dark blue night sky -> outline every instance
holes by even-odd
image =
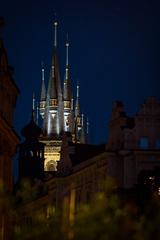
[[[88,116],[90,123],[90,135],[92,143],[99,143],[106,142],[108,131],[107,127],[111,112],[112,103],[116,100],[121,100],[125,103],[126,111],[130,114],[134,114],[147,96],[154,95],[160,98],[159,58],[160,50],[159,46],[160,42],[160,8],[157,2],[147,0],[143,1],[99,0],[85,1],[67,0],[69,1],[62,0],[30,1],[6,0],[0,3],[0,15],[5,18],[6,26],[1,31],[8,54],[9,62],[15,69],[14,78],[20,90],[20,94],[18,100],[15,115],[15,119],[14,126],[19,134],[21,129],[29,120],[31,114],[32,96],[33,91],[39,99],[41,83],[41,61],[43,60],[46,68],[45,77],[47,83],[53,43],[53,28],[54,14],[56,11],[59,24],[58,33],[58,37],[59,55],[61,63],[61,78],[64,79],[65,47],[66,34],[69,33],[70,47],[70,54],[69,59],[71,66],[73,87],[75,88],[77,79],[80,83],[81,110]]]

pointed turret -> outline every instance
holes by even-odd
[[[38,126],[39,120],[39,106],[37,101],[36,112],[36,123]]]
[[[35,96],[33,92],[32,101],[32,118],[34,122],[36,122],[36,118],[35,109]]]
[[[46,91],[44,77],[44,65],[42,62],[42,71],[41,69],[42,73],[42,83],[41,90],[40,105],[40,113],[43,119],[44,117],[45,108],[46,98]]]
[[[68,120],[69,132],[71,133],[72,137],[72,139],[74,139],[74,135],[75,123],[75,117],[73,105],[73,102],[74,100],[72,96],[71,101],[71,109],[68,115]],[[64,111],[64,115],[65,117],[65,113]]]
[[[48,127],[50,124],[51,128],[50,126],[51,131],[50,134],[55,134],[59,135],[60,133],[63,129],[63,111],[62,94],[60,76],[60,71],[58,58],[57,47],[57,28],[58,24],[56,20],[54,23],[54,44],[52,58],[50,73],[48,87],[47,94],[47,98],[49,109],[48,116],[51,115],[51,116],[48,120],[46,119],[48,122]]]
[[[72,95],[71,102],[71,111],[74,111],[74,99]]]
[[[80,138],[80,143],[85,144],[85,137],[84,124],[84,114],[82,114],[82,124]]]
[[[77,120],[77,124],[78,128],[82,128],[81,127],[81,121],[80,110],[80,106],[79,93],[79,89],[80,87],[78,82],[77,85],[77,94],[76,98],[75,111],[75,116]],[[77,129],[79,130],[81,129]]]
[[[56,108],[58,104],[58,97],[56,84],[55,71],[55,67],[56,66],[52,65],[51,68],[49,80],[48,87],[47,95],[49,96],[50,100],[50,106],[51,106]]]
[[[67,39],[66,46],[66,62],[65,73],[64,86],[63,93],[64,109],[64,130],[67,132],[71,132],[73,123],[72,123],[71,118],[71,114],[72,108],[71,110],[72,98],[72,93],[71,88],[70,75],[69,60],[68,53],[69,55],[68,49],[69,51],[69,43]]]
[[[79,83],[77,83],[77,93],[76,97],[75,110],[75,142],[79,143],[80,141],[80,136],[81,126],[82,128],[81,124],[81,120],[80,109],[79,94]]]
[[[43,179],[44,177],[44,145],[46,144],[39,142],[39,140],[38,139],[41,133],[41,128],[38,127],[33,118],[33,114],[32,115],[32,117],[29,123],[23,128],[21,132],[25,139],[25,140],[19,147],[19,179],[26,178],[26,177],[32,179]],[[32,113],[33,113],[33,108],[34,104],[32,107]]]
[[[66,63],[65,72],[64,87],[63,96],[64,102],[64,106],[65,108],[69,108],[70,110],[71,106],[71,102],[72,94],[71,88],[70,75],[69,60],[69,43],[67,40],[66,45]]]
[[[79,89],[80,87],[78,82],[77,84],[77,93],[76,98],[75,111],[75,115],[76,117],[80,116],[80,108],[79,95]]]
[[[54,21],[54,44],[52,56],[52,59],[50,73],[48,86],[48,90],[47,93],[50,99],[49,105],[53,108],[57,108],[58,106],[58,94],[60,78],[59,67],[57,52],[57,30],[58,22],[56,21]]]
[[[50,134],[49,127],[48,129],[49,121],[49,115],[50,117],[49,110],[49,101],[47,96],[46,100],[45,109],[43,121],[43,135],[45,136]]]
[[[44,65],[42,61],[42,71],[41,69],[42,73],[42,83],[41,92],[41,96],[40,100],[43,101],[47,100],[46,99],[46,91],[44,77]]]

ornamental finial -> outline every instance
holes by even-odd
[[[69,44],[68,35],[67,33],[66,44],[66,66],[68,66],[69,62],[69,56],[68,58],[69,54]]]
[[[54,46],[57,47],[57,29],[58,23],[56,19],[56,12],[55,14],[54,27]]]

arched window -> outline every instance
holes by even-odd
[[[46,168],[46,170],[49,171],[56,171],[56,166],[55,161],[51,160],[47,163]]]
[[[139,145],[140,149],[148,149],[149,145],[149,141],[148,137],[141,137],[139,141]]]
[[[160,149],[160,138],[157,138],[156,143],[156,149]]]

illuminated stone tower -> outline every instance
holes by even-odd
[[[71,84],[71,80],[69,60],[69,43],[67,38],[66,45],[66,61],[64,78],[63,87],[63,93],[61,86],[60,71],[58,55],[57,44],[57,30],[58,24],[56,20],[54,23],[54,44],[49,78],[47,91],[46,92],[44,73],[44,67],[42,64],[42,84],[41,89],[40,110],[40,114],[43,120],[43,133],[39,140],[45,144],[45,150],[44,154],[45,160],[44,167],[45,171],[55,171],[57,167],[57,163],[60,159],[60,155],[62,140],[62,136],[64,132],[69,133],[66,135],[70,136],[70,140],[74,143],[85,143],[85,136],[84,121],[82,121],[82,116],[80,112],[79,86],[79,82],[77,85],[77,94],[76,98],[75,107],[74,106],[74,100],[72,92]]]

